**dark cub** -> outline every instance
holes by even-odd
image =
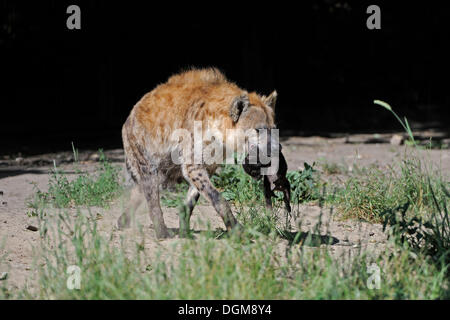
[[[261,161],[257,161],[257,164],[250,164],[249,155],[244,159],[243,166],[244,171],[258,181],[262,176],[263,180],[264,190],[264,194],[266,202],[266,206],[268,209],[272,209],[272,205],[271,198],[275,196],[274,191],[279,191],[283,192],[284,196],[284,201],[286,208],[289,213],[291,212],[290,199],[290,183],[286,177],[287,171],[287,163],[281,151],[281,145],[279,145],[279,164],[278,171],[273,175],[261,175],[261,168],[268,167],[272,164],[263,165],[259,163]]]

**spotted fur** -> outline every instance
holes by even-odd
[[[209,200],[223,220],[228,231],[238,224],[228,204],[212,184],[209,178],[218,166],[214,164],[175,164],[170,155],[175,151],[182,151],[186,146],[170,138],[175,129],[185,129],[193,135],[194,121],[201,121],[203,128],[213,128],[223,133],[224,143],[227,148],[227,129],[274,128],[274,110],[276,98],[275,90],[269,97],[261,96],[254,92],[249,93],[226,79],[222,73],[214,68],[189,70],[170,77],[167,82],[158,86],[146,95],[135,105],[122,128],[122,136],[125,153],[125,164],[129,182],[136,185],[132,192],[132,199],[136,199],[139,191],[144,193],[157,237],[162,238],[169,236],[163,217],[159,201],[159,189],[167,187],[183,178],[189,183],[190,187],[186,201],[186,209],[180,222],[180,229],[188,226],[189,218],[200,194]],[[136,209],[138,205],[135,200],[119,219],[119,227],[126,227],[130,221],[130,212]]]

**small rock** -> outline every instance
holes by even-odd
[[[369,236],[373,236],[375,233],[374,232],[370,232],[369,235]]]
[[[14,160],[19,164],[21,164],[23,162],[24,158],[22,157],[18,157]]]
[[[403,144],[404,140],[403,136],[399,135],[395,135],[397,134],[393,135],[391,139],[390,140],[390,144],[393,145],[398,146]]]
[[[96,153],[94,153],[89,156],[89,160],[94,161],[98,161],[100,159],[100,155]]]
[[[3,200],[2,205],[6,206],[8,204],[6,203],[8,202],[4,201]]]
[[[6,272],[2,272],[0,275],[0,282],[2,280],[6,280],[8,277],[8,273]]]
[[[26,229],[32,231],[38,231],[38,228],[32,225],[28,225]]]
[[[0,190],[0,196],[3,196],[4,193],[2,193],[4,192]]]

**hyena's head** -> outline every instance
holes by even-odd
[[[278,134],[274,132],[275,127],[275,106],[277,98],[277,92],[273,91],[268,97],[256,95],[256,93],[244,94],[235,98],[232,103],[230,109],[230,115],[234,123],[236,129],[241,129],[245,134],[245,141],[247,157],[250,153],[250,158],[258,168],[264,165],[272,166],[271,158],[274,157],[278,158],[279,147]],[[272,170],[278,170],[278,161],[274,161]]]
[[[274,118],[275,120],[275,106],[277,98],[277,92],[273,91],[268,97],[262,96],[255,93],[245,93],[239,96],[235,97],[230,106],[230,115],[234,124],[236,129],[241,129],[245,131],[249,129],[270,129],[275,128]]]

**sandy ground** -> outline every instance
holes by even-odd
[[[0,267],[0,273],[8,272],[7,287],[11,290],[23,287],[27,282],[32,286],[35,273],[33,265],[33,255],[39,243],[39,232],[27,229],[30,225],[37,226],[36,218],[26,215],[30,210],[27,206],[27,200],[34,192],[33,182],[42,190],[47,190],[48,174],[54,159],[59,167],[66,172],[73,174],[71,152],[14,159],[3,158],[0,162],[0,242]],[[332,139],[319,137],[290,137],[282,140],[283,150],[290,170],[302,169],[304,162],[313,163],[325,158],[328,163],[338,163],[350,171],[356,166],[364,167],[373,164],[383,167],[393,163],[405,153],[405,147],[390,145],[388,136],[359,135]],[[386,237],[380,225],[354,221],[340,221],[335,211],[329,208],[321,210],[317,205],[301,205],[294,208],[292,224],[293,230],[301,221],[301,231],[311,232],[320,240],[318,246],[329,240],[326,236],[327,232],[332,239],[331,252],[337,254],[363,249],[375,252],[383,249],[386,244]],[[117,241],[122,236],[131,239],[137,233],[136,225],[141,224],[146,228],[145,249],[151,251],[162,245],[168,245],[178,238],[156,241],[145,204],[136,213],[134,227],[126,230],[117,230],[115,225],[123,207],[123,200],[117,200],[110,209],[92,208],[91,212],[98,213],[100,230]],[[198,205],[194,211],[191,228],[197,231],[205,229],[208,222],[213,229],[225,227],[211,205]],[[427,154],[430,160],[446,174],[450,174],[450,149],[432,151]],[[94,170],[97,158],[95,152],[80,152],[83,170]],[[163,208],[166,222],[169,228],[178,229],[178,218],[176,209]],[[113,161],[119,163],[123,162],[123,150],[110,150],[105,153]],[[320,215],[323,225],[319,231],[313,231]],[[281,239],[282,244],[288,245],[288,241]]]

